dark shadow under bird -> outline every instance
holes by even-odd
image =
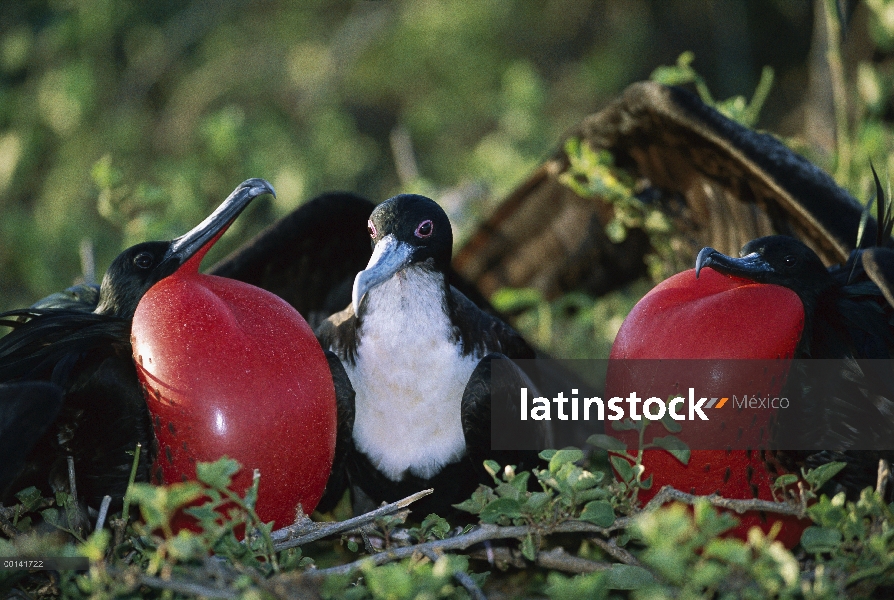
[[[0,492],[5,502],[8,495],[32,484],[45,493],[68,488],[67,456],[73,456],[79,495],[91,506],[98,506],[106,494],[119,502],[125,493],[133,459],[130,454],[138,441],[144,447],[136,477],[148,481],[153,435],[148,412],[133,362],[130,337],[131,321],[141,297],[154,284],[177,271],[189,258],[205,253],[255,196],[274,191],[266,181],[251,178],[239,186],[212,214],[190,232],[171,241],[145,242],[127,249],[112,261],[95,298],[85,289],[46,298],[34,307],[0,313],[0,323],[13,329],[0,340],[0,382],[14,387],[0,389],[0,446],[5,448],[16,422],[33,430],[34,444],[14,444],[14,455],[4,455],[4,460],[21,466],[1,471]],[[5,390],[23,390],[34,382],[48,382],[61,391],[61,400],[55,410],[23,412],[30,399],[47,402],[54,396],[45,390],[27,394]]]
[[[534,358],[534,351],[515,330],[482,310],[449,283],[447,276],[452,250],[452,229],[446,214],[433,200],[417,195],[399,195],[377,206],[367,221],[374,249],[367,267],[355,276],[350,306],[323,322],[316,332],[324,349],[328,351],[339,405],[339,431],[334,468],[321,510],[338,500],[348,484],[353,490],[355,505],[393,501],[430,486],[436,493],[413,505],[419,515],[450,510],[450,505],[468,497],[478,484],[490,480],[481,463],[488,458],[517,465],[525,455],[490,451],[491,409],[490,370],[492,360]]]

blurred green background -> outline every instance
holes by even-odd
[[[790,136],[802,136],[818,157],[833,151],[834,129],[812,125],[810,108],[829,102],[816,78],[815,4],[801,1],[613,0],[429,0],[329,2],[211,1],[58,0],[51,2],[3,2],[0,6],[0,310],[24,306],[75,281],[82,271],[78,252],[84,242],[94,246],[98,278],[121,248],[149,239],[170,239],[195,225],[243,179],[260,176],[273,182],[279,197],[260,199],[241,217],[206,262],[206,266],[279,217],[319,193],[333,189],[352,190],[379,201],[401,191],[423,192],[442,201],[462,234],[555,149],[563,133],[625,88],[689,49],[716,98],[752,94],[765,64],[775,69],[775,81],[757,126]]]

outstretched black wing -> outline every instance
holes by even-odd
[[[585,120],[571,135],[596,150],[609,150],[616,165],[635,178],[637,196],[650,207],[657,207],[669,220],[672,227],[662,257],[670,261],[672,270],[688,269],[699,249],[708,245],[733,256],[750,239],[773,234],[787,234],[805,241],[828,264],[844,262],[855,245],[863,208],[825,173],[769,135],[754,132],[725,117],[684,90],[645,82],[631,85],[618,99]],[[560,180],[569,169],[570,159],[563,148],[520,186],[470,238],[454,259],[454,268],[487,295],[502,287],[534,287],[551,296],[578,289],[599,296],[647,274],[644,256],[654,249],[644,229],[631,228],[622,242],[611,242],[604,228],[615,218],[615,207],[606,198],[582,198]]]

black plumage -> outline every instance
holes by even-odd
[[[140,299],[152,285],[177,271],[188,259],[204,253],[256,195],[273,192],[267,182],[253,178],[240,185],[214,213],[186,235],[167,242],[146,242],[127,249],[113,260],[102,282],[93,312],[93,298],[87,289],[83,294],[64,294],[61,299],[50,297],[37,304],[44,307],[9,311],[0,315],[0,323],[13,329],[0,340],[0,383],[50,382],[62,390],[63,397],[56,418],[46,425],[31,449],[19,445],[14,459],[25,466],[5,472],[0,488],[11,494],[30,484],[46,492],[68,486],[66,456],[73,456],[79,495],[95,507],[106,494],[119,501],[125,491],[133,458],[128,454],[138,442],[151,451],[153,437],[147,409],[133,363],[130,336],[131,321]],[[5,405],[0,431],[8,429],[19,411],[11,410],[13,396],[4,395],[0,399]],[[152,452],[143,452],[138,470],[138,478],[146,481]]]
[[[19,383],[0,384],[0,456],[5,457],[0,463],[0,482],[10,482],[20,475],[25,466],[25,459],[37,442],[54,421],[62,404],[63,390],[57,386],[47,382],[23,382]],[[0,487],[0,496],[5,496],[10,490]]]

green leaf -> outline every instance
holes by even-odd
[[[508,483],[500,483],[495,489],[496,494],[500,497],[510,498],[516,500],[522,500],[523,493],[516,487]]]
[[[44,521],[55,527],[60,527],[59,515],[59,511],[54,508],[48,508],[39,512],[44,520]]]
[[[586,490],[594,487],[598,484],[599,480],[594,474],[588,471],[575,467],[573,481],[571,478],[567,479],[574,491],[578,492]]]
[[[619,456],[614,455],[610,457],[611,463],[621,480],[626,483],[631,482],[635,477],[632,465],[624,458]]]
[[[377,567],[369,560],[361,568],[369,590],[374,598],[388,599],[393,598],[414,598],[414,585],[411,573],[402,564],[392,563]]]
[[[666,412],[661,421],[662,424],[669,433],[679,433],[682,429],[682,425],[676,420],[671,416],[669,412]]]
[[[427,516],[423,521],[420,528],[422,532],[438,539],[444,539],[451,529],[450,524],[443,518],[436,514],[432,513]]]
[[[549,503],[552,498],[551,494],[544,492],[535,492],[530,494],[523,505],[522,504],[524,511],[530,514],[535,514],[545,507]]]
[[[511,479],[510,484],[522,493],[527,492],[527,485],[531,474],[527,470],[517,474]]]
[[[832,552],[840,546],[842,541],[842,536],[840,530],[824,527],[810,526],[802,533],[801,544],[807,552],[816,553]]]
[[[15,494],[15,496],[22,505],[21,513],[30,512],[39,504],[42,498],[41,494],[37,488],[33,486],[31,486]]]
[[[743,567],[747,566],[751,559],[751,549],[745,543],[740,540],[734,539],[725,539],[715,538],[708,542],[703,553],[706,558],[716,558],[729,563]]]
[[[205,555],[208,553],[208,548],[203,544],[202,539],[195,534],[184,529],[179,531],[175,537],[169,541],[168,550],[172,558],[182,561]]]
[[[554,449],[548,449],[541,451],[538,455],[540,458],[548,462],[558,451]]]
[[[184,509],[184,513],[194,517],[206,527],[210,525],[211,526],[222,516],[216,511],[214,509],[211,503],[206,503],[200,506],[191,507]]]
[[[355,553],[359,551],[359,546],[357,542],[353,540],[348,540],[347,544],[348,550]]]
[[[581,520],[589,522],[601,527],[609,527],[614,523],[615,519],[614,511],[610,503],[605,501],[592,501],[585,506],[579,517]]]
[[[774,483],[774,486],[778,488],[783,488],[790,485],[797,483],[799,479],[797,475],[791,474],[785,474],[778,477],[777,478]]]
[[[564,576],[554,571],[548,574],[547,579],[548,585],[546,589],[547,597],[558,600],[603,599],[607,597],[607,572],[602,571],[571,577]]]
[[[611,568],[608,572],[608,581],[607,585],[610,589],[631,590],[636,590],[655,583],[654,576],[647,570],[641,567],[621,564],[613,564]]]
[[[167,492],[166,503],[166,509],[170,511],[175,510],[192,502],[202,496],[204,491],[198,483],[189,481],[189,482],[176,483],[166,487]]]
[[[491,298],[494,307],[498,310],[505,313],[515,313],[535,308],[544,301],[543,295],[539,290],[532,288],[502,288],[495,293]]]
[[[615,431],[621,431],[634,430],[638,429],[638,425],[628,417],[626,417],[620,421],[611,421],[611,428]]]
[[[463,511],[478,515],[488,503],[495,498],[493,490],[487,486],[481,485],[475,491],[470,498],[458,504],[454,504],[453,507]]]
[[[831,479],[847,466],[847,462],[831,462],[810,470],[805,473],[804,478],[815,490],[821,488]]]
[[[237,461],[224,457],[212,463],[205,463],[201,462],[197,463],[196,470],[198,480],[213,488],[220,490],[224,490],[230,486],[233,476],[241,467]]]
[[[499,474],[501,470],[500,464],[495,461],[491,460],[485,460],[483,463],[485,470],[491,475],[495,482],[495,483],[499,483]]]
[[[521,551],[524,557],[533,562],[536,558],[537,553],[537,549],[534,543],[533,536],[529,533],[522,542],[521,547]]]
[[[626,444],[617,438],[604,434],[594,434],[587,439],[587,443],[593,446],[609,451],[622,453],[626,452]]]
[[[683,465],[687,465],[690,458],[691,452],[687,445],[680,439],[672,435],[662,437],[657,437],[652,440],[652,444],[661,448],[667,451],[680,461]]]
[[[517,518],[521,516],[521,506],[519,502],[515,500],[507,498],[500,498],[490,503],[481,511],[480,516],[481,521],[485,523],[497,523],[501,517],[512,518]]]
[[[575,448],[568,448],[566,449],[558,450],[552,457],[549,462],[549,470],[554,473],[558,472],[562,466],[568,463],[573,463],[583,459],[584,456],[582,450]]]
[[[826,527],[839,527],[844,524],[848,516],[842,505],[844,497],[842,492],[842,502],[837,502],[838,495],[834,498],[830,500],[827,496],[822,495],[817,503],[808,508],[808,516],[814,521],[820,525]]]

